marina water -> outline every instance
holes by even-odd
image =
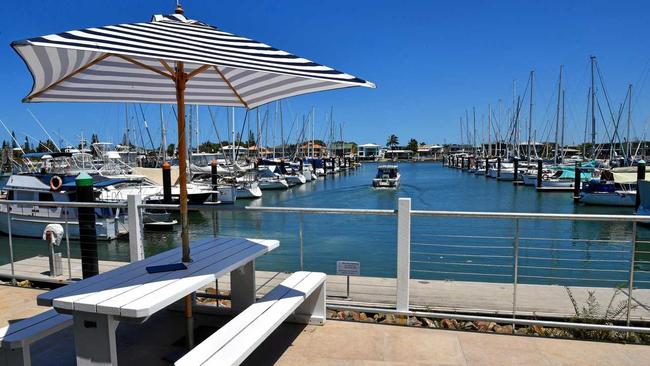
[[[288,190],[266,191],[260,200],[239,200],[235,206],[217,205],[212,210],[190,211],[190,234],[192,240],[216,235],[237,236],[281,240],[280,248],[258,260],[257,268],[261,270],[292,271],[300,269],[300,231],[303,244],[303,268],[335,274],[337,260],[360,261],[363,276],[396,277],[396,216],[384,216],[282,213],[244,211],[243,206],[288,207],[395,209],[399,197],[410,197],[414,210],[552,213],[612,214],[633,214],[633,209],[577,205],[572,202],[572,193],[537,193],[533,187],[519,186],[431,163],[416,163],[399,163],[402,179],[399,189],[373,189],[370,184],[377,168],[377,163],[363,163],[362,168],[298,186]],[[519,220],[518,227],[520,239],[518,282],[525,283],[598,286],[614,287],[626,283],[629,273],[631,223],[539,220]],[[482,281],[512,283],[513,277],[514,235],[517,223],[511,219],[491,219],[436,217],[413,217],[411,231],[411,262],[412,278],[424,279]],[[180,245],[180,231],[166,232],[145,232],[145,253],[151,255]],[[48,253],[46,243],[37,239],[14,238],[14,257],[18,260]],[[638,273],[634,281],[638,287],[650,287],[650,278],[643,254],[649,231],[639,226],[637,248]],[[126,261],[129,255],[128,240],[99,243],[99,259]],[[9,263],[7,236],[1,238],[0,264]],[[71,241],[72,257],[79,257],[79,242]],[[65,240],[60,249],[65,258]]]

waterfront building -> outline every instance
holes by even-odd
[[[380,146],[376,144],[370,143],[365,144],[357,145],[357,157],[361,160],[375,160],[379,155],[380,150]]]
[[[322,157],[327,148],[326,144],[322,144],[315,142],[308,141],[301,145],[298,152],[300,156],[305,156]]]

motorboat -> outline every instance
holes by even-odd
[[[11,234],[17,236],[35,238],[41,238],[45,227],[49,224],[59,224],[68,230],[68,234],[71,239],[79,239],[79,223],[77,217],[77,209],[56,206],[56,202],[74,202],[76,195],[75,175],[58,175],[47,173],[29,173],[25,174],[15,174],[10,176],[4,188],[7,201],[23,201],[0,206],[0,232],[9,233],[7,214],[7,208],[11,213]],[[95,208],[97,240],[112,240],[129,233],[126,213],[118,208]],[[103,188],[120,182],[104,178],[94,182],[95,190],[97,197]]]
[[[398,188],[400,183],[400,175],[399,170],[397,165],[379,165],[377,173],[372,183],[374,188]]]

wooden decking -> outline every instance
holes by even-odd
[[[62,258],[62,275],[54,277],[49,276],[49,261],[47,256],[36,256],[14,262],[14,273],[17,280],[29,280],[35,282],[58,283],[64,283],[68,282],[70,278],[75,279],[81,279],[82,275],[81,260],[76,258],[70,258],[70,265],[71,271],[69,271],[68,262],[66,258]],[[126,262],[110,261],[99,260],[99,267],[100,273],[114,269],[126,264]],[[12,278],[11,273],[11,268],[10,264],[0,265],[0,279],[4,280],[8,280]]]
[[[507,316],[512,315],[513,284],[477,282],[418,280],[412,278],[410,285],[410,303],[416,308],[431,311],[472,313]],[[329,275],[327,281],[328,304],[369,304],[386,307],[394,306],[395,302],[396,280],[389,278],[367,277],[350,277],[350,293],[348,298],[347,289],[347,278],[343,276]],[[570,318],[576,315],[565,286],[519,284],[517,291],[517,315],[562,318]],[[43,282],[66,283],[68,278],[67,259],[63,260],[63,275],[52,279],[48,275],[49,269],[47,257],[35,257],[16,262],[15,268],[17,278]],[[571,287],[570,289],[579,305],[584,306],[591,290],[600,305],[601,311],[605,311],[612,297],[616,294],[613,306],[627,300],[627,288],[617,292],[612,288],[588,287]],[[631,320],[650,322],[650,289],[634,289]],[[290,275],[280,272],[256,271],[256,280],[258,291],[258,296],[262,296]],[[72,278],[81,278],[81,265],[79,259],[72,259]],[[101,272],[126,264],[124,262],[100,261]],[[230,276],[223,276],[217,281],[219,290],[230,290]],[[2,265],[0,269],[0,279],[10,280],[10,265]]]

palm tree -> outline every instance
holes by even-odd
[[[395,134],[391,134],[388,139],[387,142],[386,146],[392,147],[390,148],[393,149],[399,144],[398,138]]]

